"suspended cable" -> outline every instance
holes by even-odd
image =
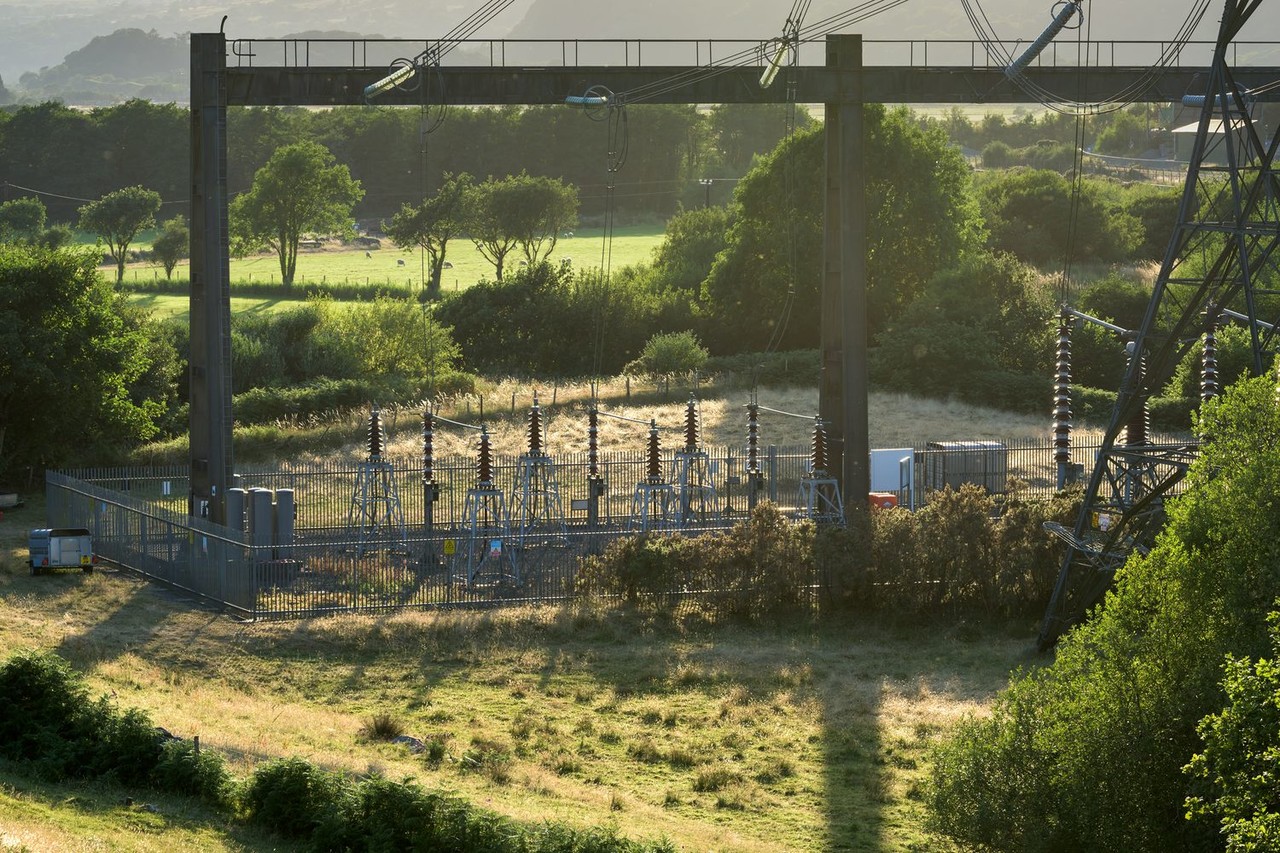
[[[653,99],[739,68],[752,65],[770,65],[771,59],[767,52],[770,45],[777,46],[777,39],[743,50],[701,67],[689,70],[622,92],[607,94],[607,100],[599,100],[604,93],[596,93],[594,103],[584,103],[585,96],[572,96],[565,101],[574,105],[598,107],[618,103],[634,103]],[[797,48],[799,44],[820,40],[830,33],[863,21],[904,4],[908,0],[869,0],[852,8],[811,25],[796,28],[794,43]],[[797,16],[808,10],[809,2],[804,0],[793,5],[790,20],[800,21]]]
[[[1034,82],[1021,72],[1007,75],[1012,82],[1043,106],[1056,112],[1067,114],[1101,114],[1115,111],[1131,105],[1156,83],[1168,67],[1175,63],[1208,9],[1209,0],[1196,0],[1172,41],[1165,44],[1158,60],[1142,75],[1106,100],[1094,102],[1074,101],[1063,97]],[[962,0],[962,4],[970,23],[992,62],[1010,68],[1018,61],[1003,45],[996,33],[979,0]]]
[[[422,70],[440,65],[444,57],[512,4],[515,0],[489,0],[438,40],[432,43],[414,57],[393,60],[389,74],[365,87],[363,94],[366,102],[393,88],[407,89],[411,80]],[[417,84],[425,88],[425,81],[419,80]]]

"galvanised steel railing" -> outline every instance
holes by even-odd
[[[631,513],[636,486],[645,478],[647,460],[642,452],[603,453],[599,466],[608,484],[595,525],[586,520],[587,472],[585,453],[554,458],[564,513],[563,523],[536,523],[521,531],[512,519],[505,527],[492,518],[467,518],[466,496],[475,479],[474,460],[458,456],[436,461],[434,472],[440,491],[431,526],[425,524],[421,469],[417,460],[399,459],[390,463],[405,525],[351,523],[358,463],[240,467],[242,487],[293,492],[292,534],[280,536],[282,518],[271,517],[263,529],[236,530],[187,516],[188,472],[184,466],[92,469],[46,475],[49,526],[88,528],[99,557],[247,618],[281,618],[349,611],[384,611],[410,608],[491,606],[566,600],[574,595],[574,580],[584,559],[601,552],[610,541],[642,532]],[[926,485],[950,486],[972,481],[1004,495],[1045,498],[1056,491],[1056,467],[1052,444],[1042,441],[975,442],[972,450],[939,445],[912,449],[912,482],[897,494],[901,504],[927,504]],[[647,534],[692,536],[726,530],[746,517],[748,504],[741,450],[708,449],[704,468],[713,491],[704,511],[683,513],[673,505],[669,517],[647,521]],[[761,496],[798,515],[797,495],[808,463],[808,449],[768,447],[761,457],[765,483]],[[494,462],[493,489],[510,496],[516,487],[518,459],[506,456]],[[667,595],[712,600],[724,591],[698,589],[693,582],[675,584]],[[1075,446],[1076,458],[1089,458],[1097,447]],[[670,471],[672,454],[666,453],[663,470]]]

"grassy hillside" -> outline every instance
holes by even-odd
[[[980,712],[1030,646],[1029,637],[950,626],[798,623],[769,629],[709,625],[695,615],[675,625],[590,609],[547,609],[340,618],[293,623],[244,624],[198,609],[167,592],[115,572],[28,577],[22,535],[40,522],[40,507],[30,505],[0,521],[0,648],[47,647],[66,657],[119,705],[141,707],[173,732],[225,752],[241,775],[266,758],[294,754],[327,767],[415,778],[521,820],[560,820],[583,825],[613,822],[633,837],[669,836],[683,850],[940,850],[923,832],[918,799],[926,747],[965,713]],[[5,842],[35,849],[280,849],[272,841],[224,832],[216,816],[134,791],[49,787],[0,772],[0,820]],[[423,757],[365,736],[361,730],[379,714],[389,715],[431,747]]]
[[[426,260],[419,251],[397,249],[384,239],[383,248],[369,251],[330,247],[299,251],[296,284],[317,283],[366,285],[373,290],[401,290],[416,293],[421,289]],[[464,289],[482,279],[494,280],[494,266],[482,257],[469,240],[457,239],[450,243],[446,256],[452,267],[443,271],[442,288],[446,291]],[[610,263],[612,269],[649,262],[653,251],[662,241],[664,233],[661,225],[618,227],[613,237]],[[572,237],[560,238],[551,257],[552,262],[568,261],[579,269],[600,269],[603,243],[601,230],[579,229]],[[231,260],[231,282],[279,283],[281,279],[277,255],[261,254]],[[125,282],[142,282],[164,278],[163,268],[157,263],[141,262],[128,265]],[[187,262],[183,261],[174,270],[173,277],[182,281],[190,277]],[[517,251],[507,258],[507,271],[513,271],[520,264]],[[106,275],[114,274],[114,264],[101,267]],[[150,244],[143,241],[140,246],[147,248]]]

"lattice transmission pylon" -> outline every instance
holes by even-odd
[[[1166,384],[1178,363],[1222,312],[1243,322],[1251,335],[1253,375],[1262,375],[1274,353],[1278,317],[1259,316],[1267,305],[1273,310],[1280,301],[1268,299],[1280,284],[1276,250],[1280,240],[1280,185],[1274,166],[1278,136],[1267,139],[1253,113],[1256,104],[1236,81],[1227,60],[1232,43],[1261,0],[1226,0],[1205,95],[1185,98],[1183,103],[1202,109],[1175,227],[1140,328],[1136,332],[1132,353],[1074,528],[1050,526],[1069,546],[1041,628],[1039,646],[1049,648],[1100,599],[1131,552],[1148,548],[1164,519],[1164,499],[1182,481],[1197,449],[1193,443],[1135,443],[1131,437],[1149,398]]]
[[[356,555],[360,556],[375,546],[393,544],[403,550],[406,540],[404,517],[391,463],[381,456],[385,444],[380,409],[374,405],[368,423],[368,457],[357,465],[357,472],[348,514],[347,539],[353,541]]]
[[[673,455],[671,481],[674,491],[679,523],[683,525],[705,522],[714,515],[716,495],[710,472],[709,454],[700,446],[700,419],[696,397],[691,396],[686,407],[684,448]]]
[[[467,492],[464,505],[464,530],[454,562],[462,571],[464,582],[469,585],[508,583],[519,584],[520,578],[510,541],[510,520],[504,494],[494,483],[492,450],[488,433],[482,427],[477,444],[476,482]]]
[[[518,457],[516,477],[511,500],[511,514],[516,529],[517,545],[523,549],[531,537],[545,541],[549,536],[562,541],[567,538],[567,527],[554,460],[545,452],[543,414],[535,394],[529,414],[527,436],[527,452]]]

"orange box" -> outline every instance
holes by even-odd
[[[871,492],[868,496],[869,503],[873,507],[883,509],[893,508],[898,506],[898,497],[895,493],[889,492]]]

